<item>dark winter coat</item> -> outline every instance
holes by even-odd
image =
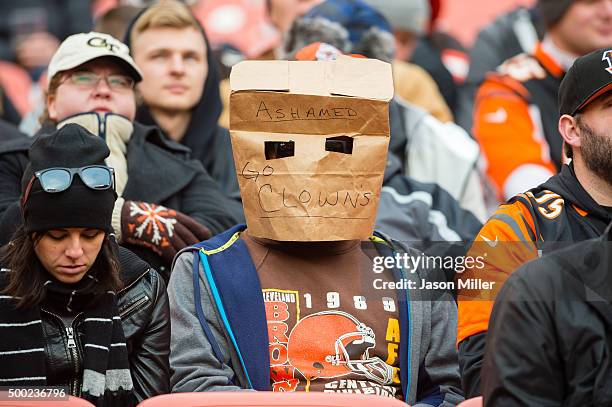
[[[214,57],[204,30],[200,27],[206,46],[206,61],[208,70],[201,98],[192,110],[190,122],[180,143],[190,149],[192,153],[192,157],[199,160],[206,170],[217,183],[221,191],[236,202],[229,202],[226,208],[239,222],[244,220],[243,210],[240,201],[240,192],[234,163],[229,131],[217,124],[223,108],[219,87],[219,74],[218,63]],[[138,108],[136,114],[136,120],[141,123],[160,127],[153,117],[147,105],[143,103]],[[131,46],[130,39],[134,23],[141,14],[139,14],[132,22],[126,31],[124,41],[126,45]]]
[[[118,254],[121,266],[121,276],[124,286],[117,294],[117,303],[128,350],[128,357],[135,395],[139,401],[161,394],[170,393],[169,380],[170,320],[168,300],[165,283],[157,272],[127,249],[120,248]],[[84,338],[83,313],[71,316],[60,313],[44,301],[40,306],[45,348],[45,360],[46,372],[40,372],[47,376],[49,385],[57,385],[68,386],[75,382],[75,372],[79,372],[76,377],[82,376]],[[68,345],[69,336],[75,340],[76,352],[71,352]],[[73,321],[66,324],[65,319]]]
[[[190,159],[190,149],[170,141],[160,133],[157,128],[134,123],[134,131],[127,145],[128,181],[123,194],[123,199],[159,204],[182,212],[209,228],[213,234],[219,233],[234,225],[236,221],[225,209],[228,198],[224,197],[213,180],[206,172],[199,161]],[[18,203],[21,192],[21,179],[28,162],[28,150],[32,139],[23,139],[0,147],[0,244],[6,243],[20,222],[20,211]],[[158,270],[163,275],[169,273],[169,266],[156,254],[150,250],[132,245],[124,245]]]
[[[485,406],[597,406],[612,405],[612,343],[609,338],[612,327],[612,223],[602,236],[576,244],[529,263],[514,273],[506,282],[496,301],[490,322],[481,377]]]

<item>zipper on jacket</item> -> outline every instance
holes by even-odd
[[[77,347],[76,341],[74,339],[74,323],[81,314],[78,314],[72,321],[69,327],[66,328],[66,333],[68,333],[68,349],[72,356],[72,361],[74,364],[74,379],[71,384],[74,386],[74,393],[72,393],[78,397],[81,397],[81,379],[79,373],[81,369],[81,360],[79,357],[79,350]],[[70,345],[70,341],[71,337],[74,345],[72,348]],[[83,350],[83,354],[86,352]]]
[[[99,136],[106,140],[106,133],[105,135],[106,127],[106,114],[99,114],[98,112],[99,132]]]
[[[132,312],[136,308],[149,300],[149,296],[145,295],[138,299],[133,303],[125,309],[119,313],[119,317],[122,319]],[[151,271],[151,268],[148,268],[142,273],[128,285],[119,290],[116,295],[119,297],[119,295],[128,290],[138,283],[141,279]]]
[[[66,332],[68,337],[68,347],[69,349],[76,348],[76,343],[74,339],[74,331],[72,327],[71,326],[69,327],[65,327]]]
[[[67,346],[71,359],[74,372],[74,379],[70,380],[70,394],[75,396],[80,397],[81,393],[79,372],[80,370],[80,360],[77,345],[74,334],[74,323],[83,313],[78,313],[73,320],[70,326],[66,327],[61,317],[45,309],[40,309],[50,315],[54,316],[61,324],[64,328],[67,338]]]
[[[122,319],[125,317],[129,315],[143,304],[149,301],[149,297],[146,295],[141,296],[143,297],[138,298],[135,302],[131,304],[118,315]]]
[[[74,378],[71,382],[71,388],[72,392],[75,396],[80,397],[81,395],[80,377],[79,373],[80,369],[80,359],[78,353],[78,349],[76,343],[74,339],[74,332],[73,325],[75,318],[70,327],[66,327],[66,331],[68,336],[68,349],[71,354],[73,363],[74,371]]]

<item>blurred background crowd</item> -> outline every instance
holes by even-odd
[[[157,270],[166,283],[174,275],[169,288],[171,316],[165,301],[153,318],[165,324],[162,341],[147,332],[125,333],[128,345],[136,335],[160,344],[156,355],[175,351],[173,391],[202,391],[208,384],[194,386],[176,367],[176,358],[190,370],[203,364],[189,359],[191,350],[201,348],[190,341],[196,316],[180,330],[176,309],[195,309],[180,284],[182,277],[191,284],[191,263],[176,261],[177,252],[222,233],[245,220],[229,134],[230,71],[242,60],[333,60],[342,54],[378,59],[391,64],[395,93],[389,105],[390,142],[375,228],[430,254],[439,254],[432,242],[484,242],[493,249],[499,241],[519,241],[529,248],[518,253],[506,247],[506,261],[487,260],[488,269],[500,284],[520,265],[543,255],[540,243],[553,241],[577,242],[611,235],[612,148],[608,124],[612,98],[612,0],[182,0],[23,0],[0,3],[0,244],[8,243],[22,215],[40,215],[27,232],[53,232],[46,201],[38,200],[38,211],[28,209],[37,191],[29,192],[42,170],[55,170],[65,156],[77,164],[60,164],[70,171],[69,188],[76,165],[97,167],[107,157],[107,187],[89,189],[115,190],[117,199],[106,207],[105,224],[92,227],[107,232]],[[428,394],[422,387],[432,384],[450,406],[462,399],[459,382],[466,397],[478,396],[491,301],[468,301],[458,292],[458,316],[440,309],[430,317],[444,333],[432,333],[432,342],[458,356],[458,364],[424,342],[430,370],[419,371],[419,394],[403,389],[406,402]],[[67,149],[28,153],[31,143],[49,130],[68,133],[82,127],[104,139],[97,161],[87,162],[87,155],[66,142]],[[134,386],[139,400],[170,391],[168,359],[132,365],[132,375],[163,384]],[[143,282],[144,273],[125,283],[129,289],[138,280],[152,291],[143,301],[165,297],[164,282],[149,268],[154,283]],[[596,329],[609,348],[609,307],[607,325],[585,324]],[[69,221],[77,216],[63,203],[57,208]],[[499,323],[500,342],[514,336],[500,329],[515,325]],[[509,349],[524,350],[524,334]],[[143,312],[123,321],[131,330],[135,322]],[[160,221],[155,232],[148,222],[154,217]],[[548,380],[548,370],[537,374],[541,382]],[[171,317],[174,332],[170,343],[168,322]],[[523,366],[550,366],[536,360]],[[161,379],[149,373],[163,370],[167,373]],[[528,333],[543,324],[534,323],[525,328]],[[195,377],[206,381],[213,371]],[[562,349],[573,358],[570,344]],[[516,366],[503,360],[495,366]],[[87,223],[96,216],[81,214]],[[129,262],[140,271],[139,259]],[[69,202],[86,208],[78,198]],[[67,238],[50,234],[54,242]],[[444,278],[455,280],[453,269]],[[184,361],[180,352],[190,353]]]
[[[422,102],[437,118],[447,121],[454,119],[469,130],[469,119],[462,123],[457,114],[462,111],[470,111],[470,91],[462,98],[462,88],[469,88],[509,55],[523,51],[531,52],[541,30],[538,13],[532,8],[535,0],[501,0],[492,2],[481,0],[454,1],[444,0],[410,0],[401,5],[395,1],[372,1],[371,5],[380,8],[394,30],[397,42],[396,58],[422,67],[434,79],[443,101],[427,100],[426,95],[421,95]],[[58,0],[54,1],[28,0],[17,2],[6,2],[1,6],[0,21],[0,85],[2,89],[2,119],[19,126],[29,135],[37,130],[38,115],[42,112],[46,67],[61,42],[71,34],[93,30],[108,33],[121,40],[129,23],[142,9],[155,2],[144,0]],[[277,49],[282,46],[283,36],[296,18],[319,2],[309,0],[185,0],[205,29],[212,49],[221,67],[222,79],[228,76],[231,66],[243,59],[269,59],[278,56]],[[477,43],[487,43],[487,30],[480,32],[497,18],[495,25],[511,24],[510,20],[519,20],[524,23],[525,32],[519,41],[520,48],[508,48],[502,43],[497,44],[499,55],[478,55],[485,52]],[[227,109],[219,120],[227,128],[229,121]],[[415,89],[404,89],[408,94]]]

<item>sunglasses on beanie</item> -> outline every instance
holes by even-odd
[[[64,191],[70,187],[73,181],[74,175],[77,174],[85,185],[90,188],[96,190],[105,190],[114,188],[114,169],[103,165],[92,165],[87,167],[73,168],[55,167],[42,170],[36,172],[29,182],[22,200],[22,207],[26,203],[34,181],[38,178],[42,188],[45,192],[52,193],[58,193]]]

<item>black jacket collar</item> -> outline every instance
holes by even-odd
[[[572,166],[563,165],[560,173],[552,177],[539,187],[556,193],[563,197],[565,200],[586,211],[591,215],[601,220],[607,224],[612,220],[608,211],[596,202],[593,199],[583,187],[577,179]]]

